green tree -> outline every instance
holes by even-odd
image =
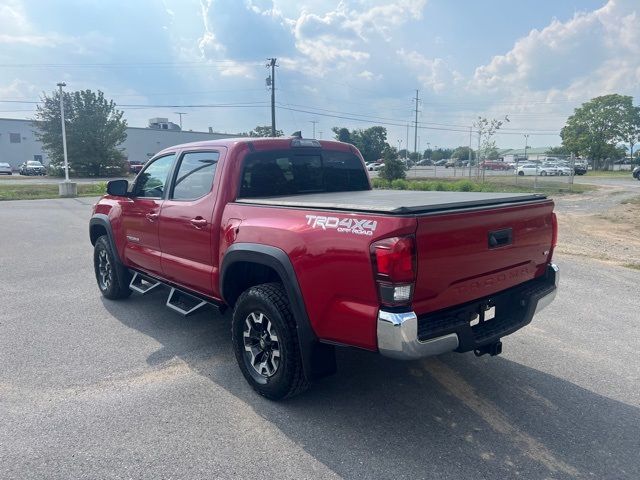
[[[423,152],[423,158],[430,159],[431,159],[433,152],[433,150],[429,148]]]
[[[411,152],[409,155],[409,159],[414,162],[420,160],[420,153],[418,152]]]
[[[564,146],[555,146],[557,147],[552,147],[548,149],[545,153],[549,155],[563,156],[567,156],[571,154],[571,152]]]
[[[451,155],[451,158],[463,161],[471,159],[472,161],[475,157],[475,152],[467,146],[460,146],[455,149]],[[469,157],[469,152],[471,152],[471,157]]]
[[[349,143],[353,143],[353,141],[351,137],[351,132],[346,128],[333,127],[332,130],[333,131],[335,135],[335,139],[341,142]]]
[[[106,100],[102,91],[83,90],[74,92],[64,92],[63,99],[65,110],[65,122],[70,174],[95,176],[120,175],[126,170],[124,154],[118,147],[125,141],[127,124],[123,118],[123,112],[116,109],[116,104],[111,100]],[[64,164],[60,112],[60,91],[54,91],[51,96],[44,95],[37,109],[33,123],[36,128],[34,132],[36,137],[43,145],[51,160],[51,166],[60,167]]]
[[[489,160],[497,160],[499,157],[499,152],[494,141],[493,141],[488,145],[487,145],[484,151],[485,155],[485,158]]]
[[[431,156],[431,160],[435,162],[441,160],[445,158],[444,153],[442,149],[436,149],[438,150],[433,150]]]
[[[336,139],[343,141],[350,140],[346,143],[352,143],[361,153],[366,162],[370,162],[375,161],[381,158],[385,149],[390,148],[387,142],[387,131],[385,127],[375,126],[363,130],[359,129],[351,131],[345,128],[334,127],[332,130],[336,136]]]
[[[398,156],[401,158],[408,158],[409,153],[408,153],[407,149],[401,149],[400,151],[399,149]]]
[[[253,130],[247,133],[245,132],[240,135],[246,136],[253,137],[271,137],[271,126],[256,126]],[[280,137],[284,136],[283,130],[276,129],[276,137]]]
[[[406,165],[398,158],[398,154],[395,148],[387,147],[384,151],[382,157],[384,161],[384,166],[379,171],[379,176],[388,181],[392,181],[398,179],[404,179],[406,176]]]
[[[633,158],[634,154],[634,146],[640,142],[640,107],[632,106],[628,106],[624,116],[624,122],[620,125],[621,133],[621,138],[623,142],[627,144],[630,158]]]
[[[594,98],[575,109],[574,114],[569,117],[561,132],[564,148],[577,155],[589,158],[593,160],[596,168],[601,168],[606,165],[604,160],[617,157],[618,153],[616,146],[620,141],[628,142],[634,136],[626,137],[631,130],[625,132],[625,125],[633,122],[633,111],[632,97],[615,94],[611,94]]]

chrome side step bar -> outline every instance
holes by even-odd
[[[143,295],[148,293],[162,284],[162,283],[152,278],[138,272],[135,272],[130,283],[129,287],[133,290]]]
[[[208,304],[208,302],[172,287],[166,302],[166,306],[184,316],[189,316]]]

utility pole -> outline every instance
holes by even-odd
[[[398,139],[397,141],[398,145],[398,153],[399,153],[401,149],[402,139]],[[406,157],[406,152],[405,154],[405,159]]]
[[[406,129],[406,145],[405,143],[407,153],[408,153],[409,143],[409,124],[407,124]]]
[[[524,134],[525,142],[524,154],[525,164],[527,163],[528,157],[527,152],[528,144],[528,140],[529,134]],[[518,177],[518,169],[517,167],[518,163],[516,160],[516,183],[517,185]],[[535,184],[535,179],[534,182]]]
[[[469,144],[468,160],[469,174],[469,178],[471,178],[472,162],[472,128],[470,125]]]
[[[414,153],[417,152],[417,140],[418,118],[418,112],[419,94],[419,90],[416,90],[415,105],[415,121],[414,142]]]
[[[269,58],[269,63],[267,64],[267,68],[271,67],[271,74],[267,81],[267,85],[271,87],[271,115],[272,119],[271,134],[272,137],[276,137],[276,130],[275,107],[275,67],[279,65],[276,64],[277,58]]]
[[[57,84],[59,88],[60,104],[60,110],[62,131],[63,149],[64,162],[65,178],[65,182],[69,182],[68,158],[67,153],[66,132],[65,123],[63,93],[63,87],[66,86],[66,83],[62,82]]]
[[[320,121],[314,120],[308,122],[313,124],[313,134],[312,138],[315,139],[316,125]]]
[[[322,139],[323,137],[323,131],[319,131],[319,139]]]
[[[182,131],[183,126],[182,119],[182,115],[186,115],[188,113],[184,112],[174,112],[174,114],[178,114],[179,116],[179,122],[180,128]]]

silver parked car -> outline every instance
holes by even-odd
[[[12,168],[10,164],[6,163],[0,163],[0,174],[5,174],[12,175]]]

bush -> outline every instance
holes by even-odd
[[[399,179],[404,179],[406,176],[406,167],[404,163],[398,159],[396,151],[386,150],[383,157],[384,161],[384,166],[379,171],[379,176],[386,180],[391,181]]]
[[[396,179],[391,182],[391,188],[399,190],[404,190],[408,189],[409,184],[410,183],[403,179]]]
[[[459,191],[466,192],[470,192],[474,190],[474,185],[471,181],[467,180],[464,180],[457,183],[457,190]]]

